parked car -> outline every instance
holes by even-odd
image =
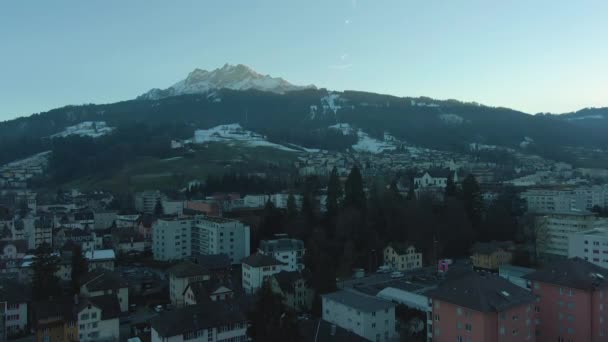
[[[158,312],[162,312],[163,311],[163,307],[162,305],[158,305],[154,307],[154,311]]]
[[[397,272],[392,272],[390,275],[391,278],[400,278],[404,276],[405,275],[401,272],[395,271]]]

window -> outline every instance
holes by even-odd
[[[457,336],[457,342],[463,342],[463,340],[462,336]]]
[[[372,312],[372,317],[375,317],[376,316],[376,312]]]
[[[89,317],[88,313],[86,314],[81,314],[80,319],[83,320],[87,320]]]
[[[436,313],[434,317],[435,321],[440,321],[440,316],[437,314]]]
[[[503,326],[501,326],[499,330],[500,335],[505,335],[505,327]]]
[[[574,307],[574,303],[572,302],[568,302],[567,306],[569,309],[573,309]]]
[[[472,325],[470,323],[466,323],[468,324],[465,324],[465,330],[470,332],[471,330],[472,332]]]
[[[461,316],[462,314],[462,308],[458,307],[456,310],[458,316]]]
[[[373,328],[377,327],[376,326],[376,323],[372,323],[371,326]]]
[[[512,335],[514,336],[518,335],[518,330],[517,329],[513,329],[512,331]]]
[[[90,317],[92,318],[90,319],[96,319],[97,317],[97,313],[96,312],[92,312]]]
[[[463,326],[461,322],[457,322],[457,329],[460,330],[464,327]]]

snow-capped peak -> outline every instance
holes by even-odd
[[[299,90],[309,88],[315,88],[315,85],[301,86],[294,85],[281,78],[276,78],[269,75],[263,75],[242,64],[234,65],[226,64],[222,67],[211,71],[196,68],[183,80],[164,90],[156,88],[140,96],[139,99],[145,99],[152,100],[172,96],[188,94],[197,94],[206,93],[211,90],[226,88],[236,90],[244,90],[253,89],[278,93],[283,93],[294,90]]]

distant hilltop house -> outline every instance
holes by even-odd
[[[416,189],[427,188],[446,188],[449,176],[452,175],[453,182],[458,182],[458,177],[457,172],[447,169],[432,169],[420,173],[414,177],[414,185]]]

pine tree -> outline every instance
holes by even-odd
[[[162,216],[164,213],[164,209],[160,200],[157,200],[154,210],[154,214],[158,217]]]
[[[61,289],[59,283],[59,278],[55,275],[59,268],[59,257],[52,254],[52,249],[48,244],[44,243],[37,248],[32,265],[33,272],[32,287],[32,291],[34,300],[44,300],[61,295]]]
[[[72,268],[71,272],[72,284],[72,289],[75,294],[78,294],[80,290],[80,278],[88,272],[88,264],[87,260],[84,255],[82,249],[80,245],[76,244],[72,252],[72,262],[71,264]]]
[[[351,207],[360,211],[363,213],[366,211],[366,198],[363,186],[363,182],[361,174],[359,168],[356,166],[354,166],[348,176],[345,184],[344,191],[345,195],[344,200],[344,207]]]
[[[454,181],[454,176],[452,172],[450,172],[447,179],[447,182],[445,190],[445,198],[457,196],[457,189],[456,185]]]
[[[462,198],[464,203],[464,207],[473,229],[478,237],[482,235],[480,230],[483,206],[480,186],[479,186],[473,174],[469,174],[464,180],[462,184]]]
[[[336,167],[334,167],[331,172],[328,184],[327,190],[327,194],[326,209],[328,217],[332,217],[336,215],[338,211],[339,207],[339,202],[342,196],[343,191],[341,185]]]
[[[290,193],[287,199],[286,212],[287,210],[287,219],[292,220],[296,218],[298,214],[297,204],[296,203],[295,196],[291,193]]]
[[[269,282],[265,282],[260,290],[256,293],[256,301],[253,310],[247,315],[251,324],[247,331],[248,336],[254,341],[282,342],[285,341],[298,341],[298,333],[296,317],[286,307],[281,296],[273,292]]]

